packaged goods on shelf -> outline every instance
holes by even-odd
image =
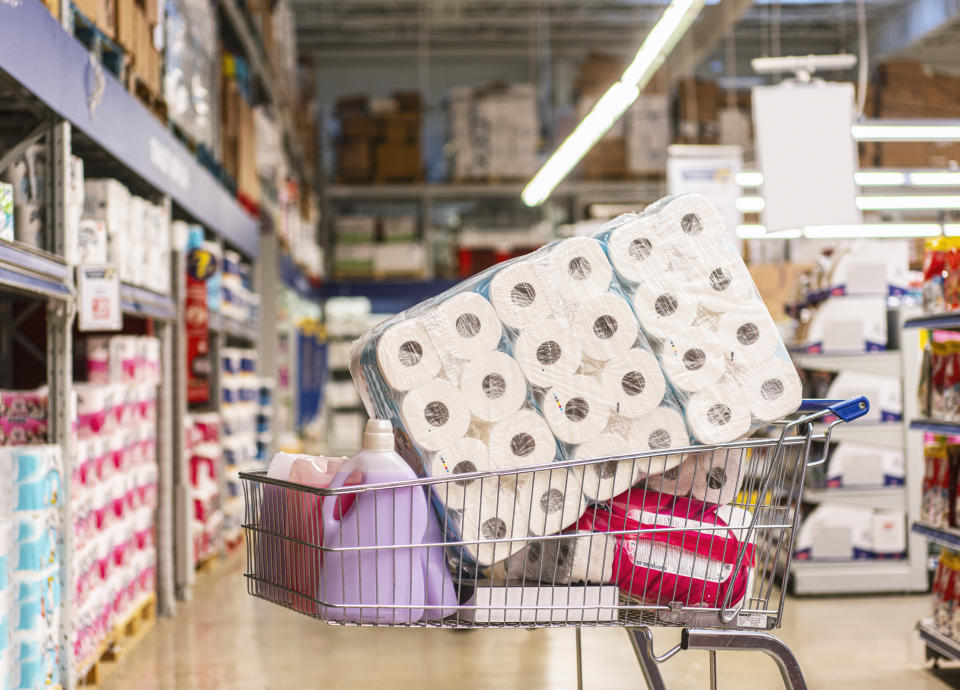
[[[373,257],[373,271],[376,276],[388,277],[392,276],[415,277],[421,278],[426,276],[428,268],[426,247],[421,243],[401,243],[397,242],[375,245]]]
[[[960,421],[960,341],[954,332],[936,331],[925,349],[921,365],[920,382],[917,393],[920,413],[925,417],[947,422]]]
[[[901,385],[899,377],[850,371],[843,371],[834,378],[830,385],[827,397],[842,399],[864,395],[870,402],[870,411],[861,418],[866,422],[901,422],[903,414]]]
[[[836,445],[830,457],[827,476],[827,487],[835,488],[894,486],[903,486],[905,481],[905,467],[903,450],[848,442],[844,442]]]
[[[960,556],[943,549],[940,553],[937,563],[933,583],[933,612],[934,624],[939,632],[952,638],[960,640]]]
[[[243,495],[238,472],[263,469],[259,448],[261,428],[260,422],[261,402],[265,393],[261,378],[256,377],[257,355],[255,349],[225,348],[221,352],[221,389],[220,438],[225,470],[224,486],[226,494],[222,504],[223,521],[222,526],[224,538],[230,543],[240,537],[243,514],[243,500],[234,500]]]
[[[337,380],[327,382],[325,389],[326,403],[330,408],[346,408],[359,406],[360,402],[360,398],[355,385],[352,380]]]
[[[368,277],[373,275],[374,267],[374,257],[377,245],[373,244],[338,244],[335,249],[334,258],[334,271],[337,276],[344,277]]]
[[[220,505],[221,457],[221,423],[219,413],[196,413],[187,415],[184,421],[184,451],[189,463],[191,495],[193,503],[192,534],[195,561],[199,562],[212,555],[219,544],[219,532],[223,518]]]
[[[0,181],[0,239],[10,241],[14,239],[14,215],[13,186],[6,182]]]
[[[337,146],[338,175],[342,181],[351,183],[380,182],[414,182],[422,179],[422,145],[421,141],[422,107],[419,95],[415,93],[397,93],[392,98],[370,99],[364,96],[348,96],[340,98],[337,103],[337,114],[340,124],[340,135]]]
[[[84,339],[85,365],[87,380],[93,384],[121,383],[158,385],[160,380],[161,363],[160,343],[158,339],[148,336],[89,336]]]
[[[12,445],[41,444],[47,442],[49,401],[47,387],[42,387],[32,390],[0,390],[0,445]]]
[[[924,474],[922,486],[921,516],[923,521],[935,527],[945,527],[951,524],[951,517],[955,517],[955,505],[951,497],[956,495],[956,485],[950,480],[953,474],[947,446],[947,438],[937,437],[929,433],[925,435],[924,458]]]
[[[218,72],[219,47],[216,13],[214,6],[202,0],[174,0],[165,5],[166,49],[164,55],[164,75],[163,94],[168,106],[170,119],[187,137],[192,143],[213,152],[217,135],[214,115],[218,111],[219,91],[215,76]]]
[[[852,296],[831,297],[817,306],[809,322],[802,324],[796,335],[799,346],[807,352],[828,354],[833,353],[845,354],[883,350],[887,348],[888,329],[886,295]]]
[[[448,475],[459,457],[470,457],[477,470],[521,467],[555,460],[615,455],[622,451],[594,446],[603,438],[630,444],[630,450],[659,450],[733,441],[798,409],[801,383],[776,329],[726,231],[722,215],[699,194],[665,198],[643,214],[622,215],[594,236],[559,241],[519,260],[501,264],[428,301],[391,318],[360,338],[351,351],[351,372],[369,414],[392,421],[403,436],[409,462],[427,475]],[[590,499],[591,478],[570,473],[569,519],[549,523],[546,534],[556,533],[578,521],[589,500],[605,500],[627,488],[637,477],[620,477],[621,491],[610,486]],[[478,518],[461,504],[446,514],[455,535]],[[512,507],[515,500],[537,503],[524,486],[503,500]],[[679,455],[647,470],[648,475],[659,475],[679,463]],[[341,423],[339,414],[330,426],[336,433]],[[487,557],[465,554],[466,561]],[[465,449],[476,444],[483,454]],[[689,467],[692,478],[700,465]]]
[[[799,560],[839,561],[859,559],[898,559],[906,557],[906,515],[901,511],[884,511],[863,507],[834,504],[825,504],[817,507],[806,516],[797,534],[794,557]]]
[[[333,228],[336,243],[372,243],[376,240],[377,220],[376,216],[351,214],[340,214],[335,217]]]
[[[418,231],[418,226],[417,217],[413,215],[390,215],[381,217],[381,237],[384,242],[390,243],[394,242],[405,243],[412,241],[417,237]]]
[[[906,240],[858,240],[842,243],[834,249],[829,269],[825,273],[825,284],[812,299],[847,295],[880,295],[901,296],[907,293],[910,281],[909,262],[909,246]]]
[[[13,239],[34,247],[43,248],[47,247],[46,220],[47,148],[42,144],[33,144],[4,171],[0,171],[0,177],[11,186],[5,191],[0,191],[0,230],[12,223],[8,239]],[[67,213],[72,210],[68,204]]]
[[[221,292],[221,301],[220,310],[223,315],[240,322],[255,322],[259,317],[260,299],[251,289],[249,264],[242,259],[239,253],[227,249],[223,254],[222,274],[220,286]]]

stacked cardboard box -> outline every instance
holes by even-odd
[[[238,196],[242,200],[255,205],[260,202],[260,180],[257,173],[256,130],[250,96],[249,85],[243,77],[247,74],[244,61],[237,56],[225,55],[221,93],[221,152],[223,167],[236,180]]]
[[[161,90],[161,56],[153,41],[154,28],[159,21],[158,0],[109,0],[115,3],[115,14],[116,40],[125,50],[129,59],[128,64],[129,74],[154,94],[159,94]]]
[[[117,38],[117,7],[114,0],[75,0],[73,4],[79,12],[96,25],[98,29],[111,39]]]
[[[401,92],[388,99],[369,99],[365,96],[349,96],[341,98],[336,105],[341,130],[338,145],[338,175],[342,181],[351,183],[386,182],[412,182],[422,179],[421,129],[422,123],[422,106],[419,94],[415,92]]]
[[[686,144],[717,144],[719,139],[719,115],[722,103],[722,94],[716,82],[697,78],[685,78],[678,81],[676,89],[677,143]]]
[[[458,180],[526,179],[536,170],[540,126],[538,117],[535,86],[528,84],[497,84],[480,88],[466,87],[455,88],[448,94],[448,122],[450,143],[454,152],[451,167],[451,176]]]
[[[334,221],[333,231],[336,248],[334,255],[334,271],[338,278],[356,278],[425,277],[427,272],[427,255],[424,243],[418,240],[418,218],[413,215],[389,215],[381,217],[362,215],[338,215]]]
[[[885,119],[960,119],[960,77],[946,74],[914,62],[889,62],[879,66],[867,95],[866,114],[870,117]],[[952,142],[861,143],[861,167],[944,168],[952,162],[960,162],[960,143]]]

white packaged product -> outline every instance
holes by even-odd
[[[445,514],[449,540],[461,541],[555,533],[574,525],[591,501],[606,501],[642,481],[667,481],[685,454],[667,452],[697,443],[723,443],[740,439],[767,422],[791,414],[800,404],[800,380],[716,209],[697,194],[664,199],[640,214],[627,214],[612,221],[595,236],[561,240],[525,256],[495,266],[436,297],[383,321],[352,345],[349,366],[369,416],[390,419],[397,429],[399,448],[422,474],[449,480],[433,484],[434,507]],[[491,566],[520,548],[514,545],[469,544],[459,551],[465,562]],[[625,459],[547,471],[543,466],[554,462],[621,456]],[[738,485],[737,481],[704,488],[704,500],[723,501]],[[504,473],[484,481],[454,482],[453,475],[476,471]],[[703,479],[673,476],[692,490]],[[651,457],[631,459],[630,454],[653,453]]]

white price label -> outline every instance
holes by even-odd
[[[744,627],[764,629],[767,629],[768,615],[766,614],[751,614],[739,613],[737,621],[737,627]]]
[[[78,325],[80,331],[116,331],[122,329],[122,316],[120,292],[120,282],[118,272],[114,266],[102,265],[83,265],[78,268],[78,292],[79,302]]]

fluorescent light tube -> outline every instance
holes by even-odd
[[[738,186],[742,187],[753,188],[762,186],[764,178],[762,173],[757,171],[743,171],[736,174],[735,179]]]
[[[742,213],[760,213],[765,207],[765,198],[758,196],[745,196],[743,197],[738,197],[735,202],[736,209]]]
[[[738,238],[745,239],[757,239],[765,237],[767,233],[765,225],[755,224],[741,224],[736,227],[736,234]]]
[[[960,209],[960,196],[943,195],[923,196],[900,195],[896,196],[859,196],[856,201],[858,209],[863,210],[947,210]]]
[[[943,229],[944,235],[949,236],[956,236],[960,235],[960,223],[947,223],[943,225]]]
[[[901,186],[907,183],[907,175],[901,172],[887,171],[857,171],[854,174],[856,184],[863,186]]]
[[[934,237],[941,234],[941,226],[936,223],[918,223],[914,224],[904,223],[902,224],[876,224],[808,226],[803,229],[803,234],[806,238],[827,239],[862,238]]]
[[[942,171],[933,171],[929,172],[910,172],[910,181],[912,185],[921,186],[960,186],[960,172]]]
[[[529,206],[535,206],[544,202],[559,183],[633,102],[699,13],[706,0],[673,0],[665,9],[662,15],[646,36],[635,57],[618,82],[610,88],[534,176],[522,192],[522,200]]]
[[[851,126],[851,133],[856,141],[960,141],[960,124],[910,122],[885,124],[881,121],[875,124],[871,123],[860,124]]]
[[[616,82],[597,102],[576,128],[550,157],[523,190],[521,199],[529,206],[535,206],[544,202],[559,182],[568,174],[584,155],[610,128],[620,115],[635,101],[639,94],[638,87]]]

